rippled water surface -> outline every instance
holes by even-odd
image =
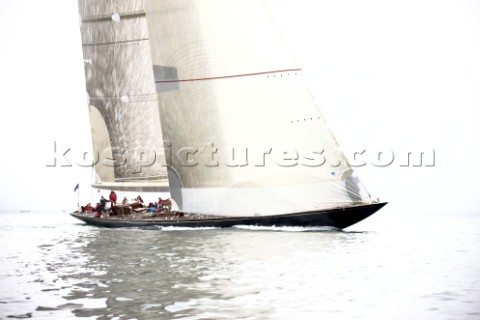
[[[480,319],[480,218],[469,216],[420,218],[414,215],[395,215],[371,218],[345,231],[291,228],[174,229],[151,230],[131,229],[103,229],[84,225],[64,213],[1,213],[0,218],[1,263],[0,268],[0,318],[70,319],[78,317],[98,319]]]

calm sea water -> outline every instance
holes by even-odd
[[[474,319],[480,319],[480,217],[464,216],[437,217],[417,215],[385,214],[380,211],[377,215],[344,231],[293,228],[169,229],[158,230],[118,229],[114,230],[91,227],[78,222],[65,213],[0,213],[0,318],[69,319],[79,317],[90,319]]]

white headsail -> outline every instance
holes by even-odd
[[[173,196],[185,211],[232,216],[270,215],[318,210],[346,206],[370,200],[368,194],[357,179],[352,176],[352,170],[327,126],[305,83],[301,70],[292,57],[263,0],[147,0],[147,17],[153,64],[157,70],[155,77],[163,136],[170,146],[170,184]]]

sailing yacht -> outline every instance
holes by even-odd
[[[294,60],[264,0],[78,0],[80,15],[86,86],[94,153],[99,156],[95,169],[93,188],[145,192],[169,192],[179,211],[154,217],[135,213],[96,218],[84,213],[74,212],[73,216],[90,224],[108,227],[151,226],[230,227],[236,225],[321,226],[345,228],[369,216],[385,205],[372,199],[346,159],[307,86],[301,67]]]

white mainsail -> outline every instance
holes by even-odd
[[[98,160],[95,166],[96,178],[93,186],[99,188],[117,189],[141,191],[168,190],[168,183],[157,102],[148,37],[144,0],[128,1],[111,1],[79,0],[83,54],[85,63],[85,74],[89,105],[94,152]]]
[[[156,69],[155,78],[163,136],[169,146],[169,173],[172,195],[183,211],[226,216],[244,216],[271,215],[320,210],[352,205],[370,200],[368,194],[356,177],[327,126],[306,84],[301,71],[291,56],[263,0],[147,0],[147,19],[153,64]]]

